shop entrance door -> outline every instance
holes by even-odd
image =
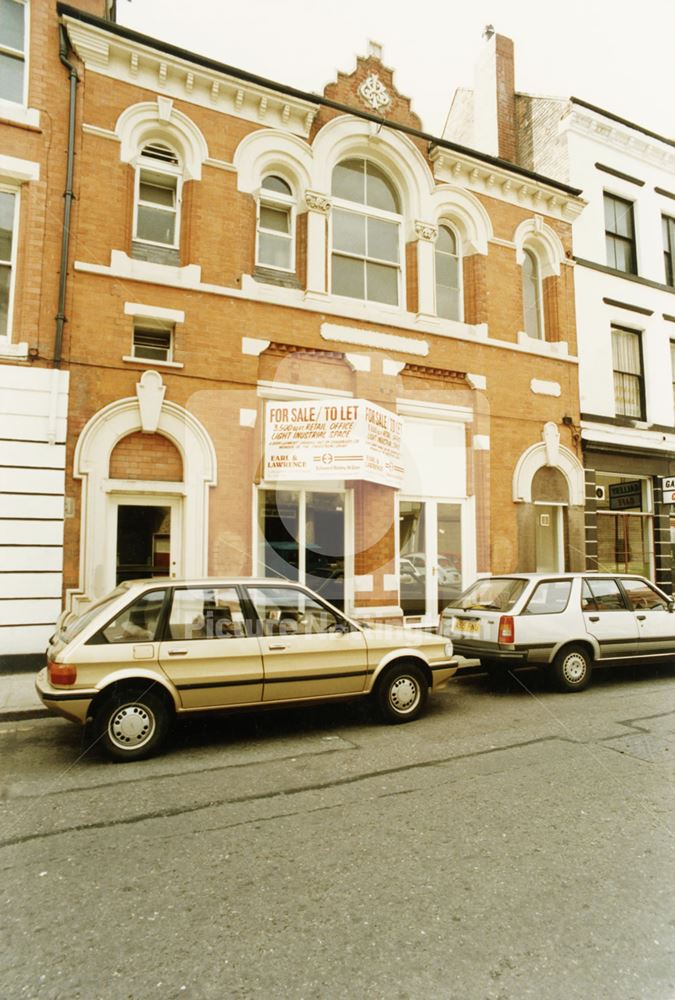
[[[349,565],[348,526],[351,522],[350,511],[350,495],[347,491],[330,489],[322,490],[314,487],[310,490],[302,489],[277,490],[273,489],[261,489],[258,494],[257,573],[270,578],[278,577],[302,583],[342,610],[351,597],[347,584],[353,573]]]
[[[124,497],[112,499],[115,507],[113,522],[114,533],[110,540],[114,555],[114,585],[128,580],[179,575],[179,540],[180,532],[179,513],[180,501],[175,498]]]
[[[462,588],[462,503],[420,499],[400,499],[399,504],[399,550],[400,602],[407,624],[436,625],[440,611],[460,594]]]

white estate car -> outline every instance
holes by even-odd
[[[440,634],[452,639],[455,654],[478,659],[487,670],[497,664],[512,666],[530,664],[549,666],[560,688],[565,691],[579,691],[588,685],[594,664],[615,664],[635,661],[654,662],[675,660],[675,602],[643,577],[626,574],[588,573],[559,574],[511,574],[478,580],[441,613]]]

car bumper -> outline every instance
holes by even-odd
[[[51,712],[62,716],[72,721],[82,724],[86,722],[89,707],[97,691],[93,689],[70,689],[52,686],[48,678],[48,670],[45,666],[38,674],[35,683],[36,692],[45,707]]]
[[[459,662],[453,655],[453,658],[439,663],[437,662],[430,664],[430,668],[433,680],[433,691],[442,687],[452,678],[459,668]]]
[[[475,659],[507,663],[508,664],[521,665],[528,662],[528,651],[506,646],[489,643],[473,641],[466,641],[452,637],[453,648],[456,653],[468,659]]]

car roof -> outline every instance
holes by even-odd
[[[299,582],[277,577],[268,578],[262,577],[233,576],[229,577],[174,578],[162,577],[148,577],[127,582],[129,587],[142,587],[153,586],[157,587],[214,586],[258,585],[305,586]]]

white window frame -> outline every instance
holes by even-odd
[[[19,50],[0,44],[0,52],[21,60],[23,65],[22,97],[20,101],[14,101],[0,94],[0,106],[5,103],[10,106],[16,107],[18,106],[27,107],[28,97],[28,57],[30,41],[29,32],[30,25],[29,8],[29,0],[11,0],[19,6],[23,7],[24,19],[24,47],[23,51]]]
[[[521,290],[523,305],[523,321],[524,333],[533,340],[544,343],[547,342],[547,334],[545,322],[544,305],[544,295],[542,269],[542,263],[538,253],[532,246],[526,244],[523,248],[523,262],[521,266]],[[526,328],[525,315],[524,276],[525,261],[529,256],[534,262],[536,273],[536,291],[538,303],[537,313],[538,317],[539,335],[534,337],[530,333]]]
[[[451,231],[455,239],[457,251],[456,256],[458,264],[459,300],[459,314],[454,321],[464,322],[464,286],[463,263],[462,242],[460,233],[454,223],[450,219],[442,218],[437,222],[439,233],[442,226]],[[442,319],[450,319],[447,317],[441,317],[438,311],[438,291],[437,268],[437,253],[445,253],[444,251],[438,251],[436,244],[434,246],[434,293],[436,310],[436,314]],[[446,253],[447,257],[452,255]]]
[[[271,269],[284,274],[295,274],[297,270],[296,257],[296,199],[294,195],[285,195],[263,187],[262,182],[258,194],[256,208],[256,240],[255,263],[258,267]],[[289,227],[288,238],[290,249],[289,255],[290,263],[289,267],[282,267],[260,260],[260,233],[277,237],[284,237],[279,231],[264,229],[260,220],[262,207],[267,207],[288,212]],[[269,177],[277,177],[291,187],[287,179],[278,174],[266,174],[263,180]]]
[[[181,167],[163,163],[162,161],[143,157],[141,149],[135,163],[134,196],[132,240],[141,244],[179,250],[180,244],[181,212],[183,175]],[[144,172],[148,173],[163,174],[176,179],[175,204],[175,216],[174,241],[172,244],[151,240],[138,236],[138,210],[141,203],[140,196],[140,190],[141,176]],[[149,207],[158,208],[150,203]],[[143,201],[143,205],[149,204]]]
[[[0,335],[0,344],[6,345],[12,342],[13,320],[18,254],[20,210],[20,188],[6,184],[0,184],[0,192],[14,196],[14,216],[12,226],[12,248],[11,257],[9,261],[10,275],[7,320],[7,328],[5,333]]]
[[[404,213],[394,213],[357,202],[350,201],[331,195],[331,210],[329,222],[329,258],[328,265],[329,293],[340,299],[366,304],[380,308],[398,311],[404,307],[403,294],[406,287],[405,268],[405,244],[403,232]],[[366,217],[370,217],[396,224],[398,229],[398,264],[394,265],[391,261],[354,254],[341,250],[335,250],[333,246],[333,221],[335,209]],[[398,277],[397,294],[397,302],[393,304],[373,299],[348,296],[332,292],[332,264],[334,254],[354,260],[379,264],[396,269]],[[373,165],[387,173],[378,163]],[[347,156],[334,165],[351,158]],[[356,158],[368,161],[368,157],[355,157]],[[397,187],[397,194],[400,201],[401,195]]]

